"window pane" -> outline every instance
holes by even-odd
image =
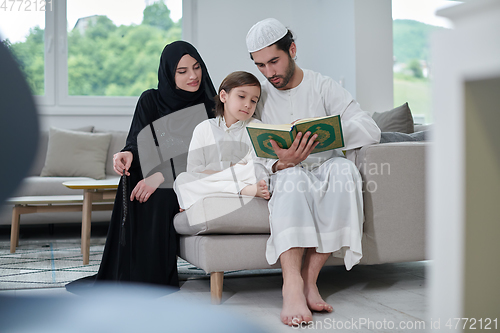
[[[119,0],[111,0],[101,1],[92,0],[78,1],[74,0],[67,3],[68,32],[68,87],[69,95],[106,96],[139,96],[144,90],[157,87],[157,74],[160,55],[165,45],[173,41],[181,39],[181,26],[182,0],[168,1],[138,1],[126,2]]]
[[[406,102],[409,103],[415,123],[432,123],[431,102],[431,92],[432,66],[430,54],[430,36],[437,31],[452,27],[451,22],[444,18],[435,15],[436,10],[456,3],[456,1],[434,0],[430,1],[414,0],[392,0],[393,22],[394,84],[394,106],[398,106]]]
[[[34,95],[44,95],[44,44],[45,14],[41,9],[46,9],[40,6],[41,1],[21,2],[12,2],[6,1],[0,8],[0,40],[6,45],[14,55]]]

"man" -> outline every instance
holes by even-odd
[[[347,269],[351,269],[362,257],[361,244],[363,217],[363,208],[360,175],[354,164],[337,151],[328,151],[308,156],[317,144],[313,141],[318,136],[307,133],[299,134],[290,149],[282,149],[271,139],[271,143],[279,159],[271,162],[273,174],[271,178],[272,196],[269,202],[271,235],[267,243],[266,258],[271,265],[280,259],[283,277],[283,308],[281,314],[281,321],[288,325],[295,325],[313,320],[311,311],[333,311],[332,306],[325,302],[320,295],[316,283],[319,272],[330,254],[343,258]],[[294,60],[297,50],[292,33],[281,23],[275,19],[266,19],[255,24],[248,32],[246,42],[251,58],[266,78],[262,84],[262,93],[255,115],[265,123],[278,124],[290,123],[302,118],[340,114],[345,144],[343,149],[348,151],[369,144],[378,143],[380,139],[380,130],[368,114],[362,110],[349,93],[330,78],[306,69],[301,69]]]

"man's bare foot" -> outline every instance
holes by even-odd
[[[288,281],[288,284],[284,284],[282,289],[283,297],[283,306],[282,311],[280,316],[283,323],[290,326],[295,326],[299,325],[304,322],[309,323],[312,319],[312,314],[307,305],[305,297],[303,291],[303,283],[301,279],[299,280],[295,281]]]
[[[266,200],[270,198],[270,195],[266,181],[262,179],[263,180],[261,180],[255,184],[246,186],[241,190],[241,194],[245,195],[252,196],[260,197],[266,199]]]
[[[329,312],[333,312],[333,307],[324,301],[319,293],[318,289],[316,284],[306,284],[304,287],[304,294],[306,299],[307,305],[310,310],[320,312],[324,311]]]

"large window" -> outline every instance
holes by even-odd
[[[22,71],[23,72],[34,95],[45,96],[45,57],[44,53],[45,43],[45,10],[51,10],[50,3],[48,7],[44,2],[34,1],[25,3],[12,1],[0,1],[0,38],[7,46],[15,56]]]
[[[149,4],[143,1],[128,2],[118,1],[92,1],[86,0],[76,1],[67,2],[68,34],[68,89],[69,95],[114,96],[139,96],[145,89],[155,87],[157,82],[157,72],[159,61],[159,56],[165,44],[175,40],[181,39],[181,32],[180,21],[174,22],[170,16],[170,11],[165,3],[160,1]]]
[[[134,105],[141,92],[147,89],[156,87],[159,58],[163,47],[172,41],[181,39],[182,0],[139,0],[135,1],[107,0],[36,1],[39,7],[35,12],[33,5],[30,11],[24,10],[28,3],[34,4],[35,0],[0,0],[7,4],[6,8],[0,7],[0,39],[9,47],[16,57],[30,85],[40,104],[73,105],[100,105],[125,106]],[[45,4],[45,12],[40,9],[40,4]]]
[[[392,0],[393,18],[394,91],[394,105],[398,106],[408,101],[415,123],[425,124],[432,122],[431,102],[432,58],[430,54],[430,37],[434,32],[452,27],[449,21],[434,15],[437,9],[458,3],[455,1],[433,0]]]

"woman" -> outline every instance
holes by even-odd
[[[112,281],[149,283],[178,287],[177,262],[177,236],[173,226],[173,218],[179,209],[175,192],[170,188],[157,188],[164,178],[158,173],[144,179],[139,162],[137,142],[137,136],[142,129],[161,117],[194,105],[204,103],[208,116],[213,118],[212,111],[214,106],[213,97],[216,93],[203,60],[195,48],[189,42],[177,41],[166,46],[162,52],[158,74],[158,88],[145,91],[139,98],[126,143],[125,148],[114,156],[113,162],[115,171],[120,175],[125,172],[127,181],[126,186],[127,207],[125,227],[121,227],[123,213],[123,184],[120,183],[117,194],[100,267],[97,275],[73,282],[67,285],[69,291],[81,281],[91,282],[103,280]]]

